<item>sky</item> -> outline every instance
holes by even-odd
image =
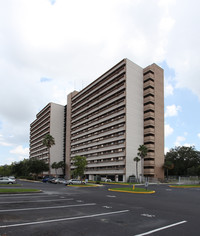
[[[200,113],[200,29],[199,25],[200,19],[200,1],[196,0],[86,0],[0,0],[0,165],[10,164],[29,157],[29,141],[30,123],[36,119],[36,114],[50,102],[66,105],[67,94],[75,90],[79,91],[123,59],[127,58],[143,68],[155,62],[165,70],[165,153],[176,146],[193,146],[200,151],[200,127],[199,123]]]

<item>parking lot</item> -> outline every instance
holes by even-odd
[[[147,235],[200,235],[199,217],[200,213],[200,189],[173,189],[168,187],[168,185],[151,185],[149,188],[156,190],[156,194],[138,194],[114,192],[108,191],[108,188],[118,186],[106,185],[99,187],[75,187],[45,183],[35,183],[21,182],[23,187],[32,188],[37,188],[43,190],[43,193],[25,194],[5,194],[0,195],[0,236],[7,236],[48,235],[67,236],[65,235],[76,236],[80,235],[95,236],[113,236],[124,235],[122,236]]]

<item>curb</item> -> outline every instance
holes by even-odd
[[[136,192],[132,191],[128,191],[118,190],[108,189],[108,191],[121,192],[131,193],[138,194],[151,194],[155,193],[155,191],[145,192],[138,192],[134,191]]]
[[[86,187],[84,188],[89,187],[100,187],[102,185],[94,185],[88,186],[82,185],[84,186],[78,185],[67,185],[67,187],[84,187],[82,188]]]
[[[200,186],[177,186],[169,185],[169,187],[174,188],[200,188]]]

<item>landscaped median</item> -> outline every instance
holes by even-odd
[[[101,181],[98,183],[105,185],[129,185],[127,186],[133,185],[133,183],[119,182],[109,182]],[[94,183],[97,181],[89,181],[89,183]]]
[[[200,188],[200,185],[169,185],[169,187],[176,188]]]
[[[103,185],[93,184],[78,184],[80,185],[76,184],[78,185],[72,184],[74,185],[71,184],[66,186],[75,187],[98,187]]]
[[[27,193],[38,193],[42,191],[37,189],[32,189],[16,188],[0,188],[0,194],[12,194]]]
[[[128,187],[126,188],[116,188],[108,189],[109,191],[122,192],[130,193],[143,194],[152,194],[156,192],[154,190],[150,190],[143,188]]]

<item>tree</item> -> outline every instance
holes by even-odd
[[[143,171],[144,167],[144,159],[147,155],[148,150],[146,146],[144,145],[140,145],[138,149],[138,154],[137,154],[140,158],[141,156],[142,166],[141,164],[142,172],[142,178],[144,176],[143,172],[145,171]]]
[[[36,179],[37,179],[39,174],[45,171],[48,171],[49,169],[49,165],[42,160],[32,159],[30,159],[29,162],[29,173],[35,174]]]
[[[46,134],[43,139],[43,145],[47,147],[48,151],[48,155],[49,167],[49,171],[50,169],[50,149],[52,145],[55,145],[55,141],[53,137],[49,134]]]
[[[23,176],[24,177],[28,177],[32,174],[34,174],[37,179],[38,175],[44,171],[48,171],[49,170],[49,166],[43,160],[31,159],[24,159],[24,160],[17,163],[16,162],[11,164],[11,170],[12,174],[13,174],[17,177]]]
[[[57,177],[57,169],[61,168],[64,175],[64,161],[59,161],[61,162],[54,162],[51,166],[54,170],[55,168],[56,175]]]
[[[0,177],[1,175],[4,176],[8,176],[12,175],[12,170],[10,165],[2,165],[4,166],[0,166]]]
[[[136,156],[133,160],[136,162],[136,173],[137,183],[138,181],[138,163],[140,160],[140,158]]]
[[[63,161],[61,161],[59,162],[58,163],[59,168],[63,169],[62,170],[63,176],[65,172],[65,162]]]
[[[73,159],[74,163],[73,163],[76,168],[75,169],[73,172],[73,176],[74,174],[77,178],[78,175],[81,179],[84,175],[84,173],[87,163],[86,157],[82,156],[75,156]]]
[[[169,160],[165,160],[165,163],[164,163],[163,167],[166,171],[166,175],[168,181],[168,170],[170,170],[174,168],[174,164],[170,161]]]
[[[190,175],[191,174],[196,175],[194,174],[198,175],[198,169],[200,165],[200,153],[197,151],[196,150],[194,146],[187,147],[185,146],[180,146],[170,149],[170,151],[166,153],[165,158],[165,162],[168,161],[169,161],[174,164],[174,168],[173,169],[169,169],[169,175],[184,176]],[[194,167],[196,168],[191,168]]]
[[[53,162],[51,166],[52,169],[55,169],[56,175],[57,177],[57,170],[59,167],[58,168],[58,163],[57,162]]]
[[[13,174],[17,177],[24,176],[28,176],[30,175],[29,166],[30,160],[28,159],[24,159],[23,161],[17,162],[12,163],[11,167],[12,173]]]

